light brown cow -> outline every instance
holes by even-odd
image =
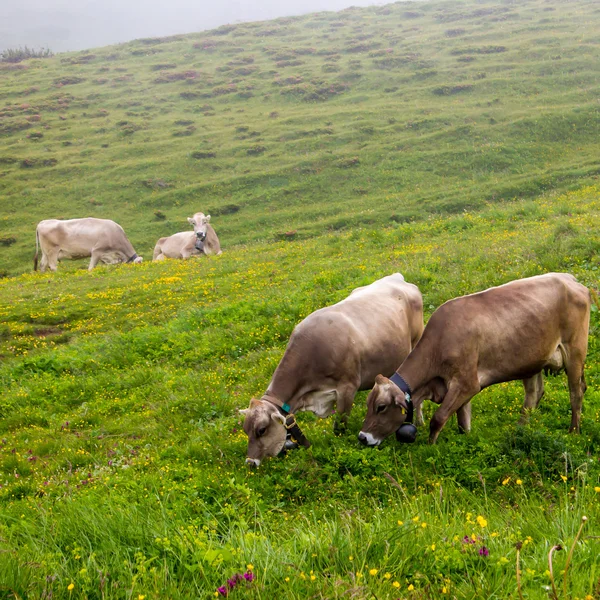
[[[257,466],[266,456],[276,456],[286,444],[286,415],[302,411],[311,411],[323,418],[332,414],[336,408],[341,417],[341,427],[345,427],[357,391],[371,388],[378,372],[392,373],[397,365],[407,356],[420,337],[423,330],[422,298],[417,286],[405,282],[401,274],[397,273],[381,279],[367,286],[355,289],[347,298],[336,304],[316,311],[308,316],[294,329],[285,352],[263,397],[259,400],[253,398],[248,409],[240,411],[245,416],[244,429],[249,438],[247,464]]]
[[[542,370],[557,371],[564,369],[567,373],[571,407],[571,431],[579,431],[583,395],[585,391],[584,366],[587,350],[591,300],[589,290],[568,273],[551,273],[515,281],[477,293],[450,300],[438,308],[431,317],[417,346],[396,371],[395,379],[405,391],[380,374],[367,400],[367,413],[359,438],[363,444],[376,445],[394,432],[406,421],[407,394],[412,396],[415,408],[420,407],[424,399],[429,398],[440,405],[430,421],[430,443],[435,443],[441,430],[451,415],[456,413],[460,430],[469,431],[471,419],[470,399],[481,390],[493,384],[522,379],[525,390],[523,417],[538,404],[544,392]]]
[[[143,259],[137,255],[132,245],[127,238],[122,227],[111,220],[87,217],[79,219],[61,220],[52,219],[40,221],[36,230],[36,253],[34,257],[34,270],[37,270],[39,249],[42,251],[40,269],[43,273],[48,268],[52,271],[56,270],[58,262],[63,259],[73,259],[91,257],[89,267],[91,271],[100,261],[107,264],[126,263],[140,263]]]
[[[200,212],[187,220],[193,227],[195,231],[177,233],[168,237],[160,238],[157,243],[154,250],[153,260],[163,260],[167,258],[181,258],[186,259],[192,256],[198,256],[204,254],[209,255],[213,254],[218,255],[222,253],[218,237],[214,229],[210,224],[211,216]]]

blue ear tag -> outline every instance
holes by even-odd
[[[290,413],[291,411],[291,409],[289,405],[290,404],[284,403],[281,408],[287,413]]]

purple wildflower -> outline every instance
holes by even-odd
[[[476,542],[470,538],[468,535],[466,535],[461,539],[462,543],[467,544],[473,544]]]
[[[486,546],[482,546],[479,550],[479,555],[485,557],[486,557],[489,555],[489,551]]]
[[[217,590],[222,596],[226,596],[228,595],[228,591],[226,587],[224,586],[222,586],[217,589]]]
[[[248,571],[243,576],[246,581],[251,582],[254,580],[255,576],[252,572]]]

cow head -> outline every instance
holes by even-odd
[[[368,446],[377,446],[387,437],[393,434],[407,420],[408,406],[404,393],[393,383],[387,378],[382,375],[377,375],[375,384],[367,399],[367,413],[361,430],[358,437],[360,442]]]
[[[134,260],[133,262],[134,264],[138,264],[143,262],[143,258],[141,256],[137,256]]]
[[[195,215],[187,220],[192,226],[197,237],[200,241],[204,242],[207,234],[208,227],[211,217],[210,215],[205,215],[201,212],[193,214]]]
[[[248,437],[248,449],[246,463],[250,466],[258,467],[263,459],[270,456],[277,456],[285,445],[287,433],[285,425],[285,418],[275,405],[263,400],[252,399],[248,408],[238,411],[245,416],[243,427]]]

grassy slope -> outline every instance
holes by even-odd
[[[29,270],[36,222],[43,218],[93,215],[121,221],[139,253],[149,257],[157,237],[185,228],[184,217],[200,209],[217,214],[233,203],[240,212],[220,215],[214,224],[228,245],[264,240],[295,229],[300,237],[362,224],[390,225],[390,215],[398,220],[419,219],[432,212],[455,213],[493,201],[535,196],[546,190],[572,187],[597,175],[599,14],[593,2],[532,2],[508,4],[486,2],[405,4],[242,25],[189,36],[147,40],[17,65],[2,65],[0,133],[4,141],[0,156],[3,236],[16,237],[15,245],[0,248],[3,270],[12,273]],[[193,159],[192,152],[216,153],[215,158]],[[163,211],[169,219],[156,221],[155,210]]]
[[[426,3],[315,16],[98,50],[88,64],[70,64],[84,53],[31,62],[27,70],[1,72],[7,104],[0,127],[12,126],[39,112],[42,120],[20,133],[6,134],[5,159],[58,159],[56,166],[23,168],[4,159],[2,223],[17,242],[1,249],[4,267],[10,274],[29,270],[34,225],[41,217],[95,214],[122,222],[139,252],[150,253],[156,237],[183,227],[183,218],[197,210],[212,211],[225,251],[219,259],[81,271],[81,263],[65,264],[53,275],[25,274],[0,281],[0,383],[0,591],[6,597],[208,597],[234,573],[253,563],[258,580],[234,597],[516,598],[515,543],[523,540],[523,589],[528,598],[548,598],[547,552],[554,543],[572,544],[582,513],[591,519],[574,555],[568,583],[574,598],[599,595],[598,507],[600,427],[598,312],[593,313],[582,436],[567,436],[568,406],[565,377],[549,377],[545,399],[527,427],[516,427],[523,392],[517,383],[487,389],[474,402],[473,434],[459,437],[450,424],[434,448],[422,436],[411,448],[390,441],[373,452],[359,447],[355,439],[364,410],[364,394],[359,395],[347,437],[333,438],[330,423],[300,415],[314,446],[267,463],[256,474],[244,468],[245,440],[236,410],[264,390],[294,323],[313,310],[378,277],[399,269],[423,291],[427,313],[449,298],[509,280],[551,270],[570,271],[589,286],[597,286],[599,195],[595,179],[597,14],[592,3],[454,4]],[[317,80],[350,88],[319,103],[279,92],[299,88],[314,94]],[[167,72],[203,71],[188,82],[155,83],[157,64],[176,64]],[[474,88],[438,97],[432,89],[469,84]],[[214,89],[237,78],[237,92],[216,96]],[[87,80],[57,89],[51,83],[75,75]],[[190,135],[172,136],[190,126],[173,123],[193,119],[196,128]],[[554,560],[558,579],[567,557],[564,551]],[[216,158],[191,159],[192,151],[216,152]],[[151,189],[141,182],[159,179],[172,186]],[[392,58],[393,69],[376,69],[374,62]],[[273,85],[292,76],[304,77],[301,84]],[[247,76],[216,69],[257,68]],[[210,98],[183,99],[179,93],[210,94]],[[44,133],[40,142],[25,138],[32,130]],[[267,149],[255,157],[246,151],[259,144]],[[154,209],[167,213],[168,221],[155,221]],[[506,46],[506,52],[480,53],[489,47]],[[276,62],[298,60],[304,64],[277,67]],[[250,85],[253,97],[238,97]],[[24,99],[22,89],[39,87]],[[224,215],[231,203],[241,210]]]

